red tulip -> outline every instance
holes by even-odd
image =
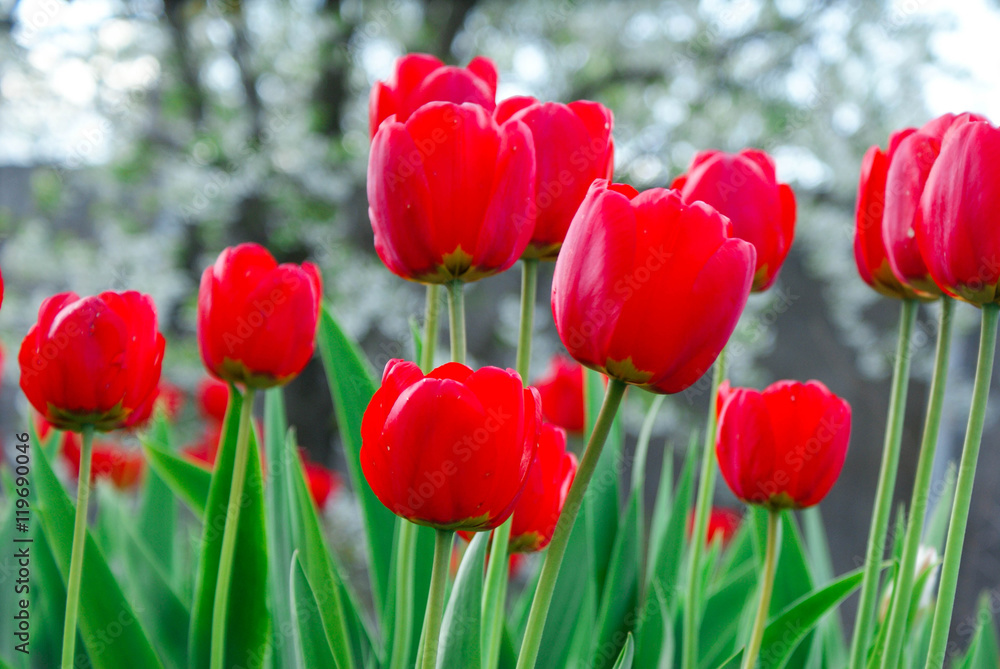
[[[535,453],[541,421],[540,402],[536,389],[524,388],[517,372],[487,366],[476,371],[457,363],[447,363],[424,376],[415,364],[392,359],[385,368],[380,389],[375,393],[362,419],[361,470],[376,495],[392,512],[416,523],[444,529],[479,531],[495,528],[510,516],[525,483]]]
[[[113,442],[95,440],[91,453],[91,468],[90,477],[92,485],[98,478],[107,480],[120,490],[134,488],[140,481],[144,468],[144,461],[141,451],[124,447]],[[78,480],[80,471],[81,447],[79,434],[65,431],[62,444],[62,456],[74,478]]]
[[[405,122],[413,112],[425,104],[436,101],[459,103],[469,102],[482,106],[489,112],[494,111],[497,82],[496,67],[490,59],[476,56],[465,68],[444,65],[441,61],[430,55],[416,53],[399,58],[396,62],[392,78],[386,82],[377,81],[371,90],[369,101],[370,134],[373,138],[382,122],[394,114],[397,122]]]
[[[125,293],[106,292],[97,296],[82,298],[73,293],[59,294],[45,300],[39,310],[38,322],[32,326],[22,343],[19,356],[21,370],[20,385],[34,408],[48,421],[60,429],[80,431],[87,425],[103,431],[131,426],[143,417],[141,410],[154,399],[160,376],[165,340],[158,330],[155,306],[148,296],[130,291]]]
[[[174,421],[179,414],[183,405],[183,393],[180,389],[165,381],[161,381],[154,393],[146,403],[136,409],[131,426],[133,428],[142,428],[149,422],[157,408],[163,411],[168,421]]]
[[[745,149],[735,155],[716,150],[702,151],[695,155],[686,173],[675,180],[671,187],[679,190],[685,202],[703,201],[731,220],[733,228],[732,235],[752,243],[756,251],[756,263],[752,291],[764,291],[774,283],[793,241],[796,217],[796,204],[794,194],[789,185],[777,182],[773,160],[767,153],[754,149]]]
[[[204,417],[220,422],[224,421],[228,406],[230,389],[228,384],[208,376],[200,382],[197,389],[197,398],[199,410]]]
[[[592,182],[599,178],[610,179],[612,175],[614,147],[612,138],[613,116],[611,110],[596,102],[578,101],[566,104],[552,102],[540,103],[532,97],[513,97],[500,102],[494,114],[497,122],[503,123],[512,118],[524,122],[532,133],[536,155],[536,187],[535,198],[537,217],[530,243],[524,253],[525,257],[555,259],[572,219]]]
[[[584,370],[580,365],[565,356],[557,355],[552,358],[545,376],[537,381],[534,385],[538,390],[541,399],[543,416],[546,421],[554,424],[572,433],[583,433],[585,426],[584,391]]]
[[[739,512],[732,509],[717,507],[713,507],[710,512],[706,535],[706,543],[711,544],[714,540],[719,539],[723,546],[727,545],[739,528],[743,518]],[[689,540],[693,532],[695,514],[693,510],[689,515],[688,534]]]
[[[997,288],[1000,281],[1000,240],[996,220],[1000,205],[1000,132],[986,121],[967,120],[956,122],[944,136],[940,153],[930,170],[921,198],[917,232],[921,253],[934,280],[945,292],[968,302],[979,305],[1000,301]]]
[[[539,434],[537,450],[523,492],[514,509],[509,547],[511,552],[533,552],[543,550],[550,542],[577,469],[577,458],[566,450],[566,434],[561,428],[544,423]]]
[[[207,370],[219,379],[256,388],[264,388],[285,384],[300,373],[313,354],[322,291],[319,270],[311,263],[279,265],[265,248],[255,244],[243,244],[223,250],[213,266],[206,268],[202,276],[198,302],[198,336],[201,355]]]
[[[552,292],[553,314],[561,340],[575,360],[604,374],[658,393],[678,393],[692,384],[709,369],[733,332],[748,297],[754,273],[755,252],[751,243],[730,236],[731,228],[728,220],[703,203],[685,204],[676,190],[652,189],[639,194],[632,187],[599,180],[594,183],[574,219],[555,267]]]
[[[310,494],[316,506],[322,509],[331,495],[335,493],[341,486],[341,482],[337,473],[322,466],[308,460],[302,455],[302,461]]]
[[[474,281],[509,268],[524,253],[535,225],[535,150],[527,124],[515,119],[500,125],[479,105],[440,102],[423,106],[404,123],[392,119],[385,121],[373,140],[368,169],[368,201],[376,251],[387,267],[402,278],[428,283],[447,283],[455,280]]]
[[[719,402],[722,406],[719,422],[716,452],[722,474],[733,493],[744,502],[776,508],[803,508],[817,504],[825,497],[839,476],[845,459],[850,435],[851,409],[848,403],[831,392],[820,382],[779,381],[761,392],[754,389],[732,388],[725,381],[719,389]]]

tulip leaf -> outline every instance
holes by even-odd
[[[653,583],[658,584],[666,596],[668,609],[672,608],[675,594],[679,589],[678,578],[681,558],[685,550],[688,524],[694,497],[694,483],[698,454],[697,437],[693,436],[689,445],[685,462],[666,523],[661,527],[655,524],[649,548],[648,579],[647,594]],[[658,496],[657,505],[663,503],[662,499]],[[665,520],[661,518],[658,522],[662,524]]]
[[[639,587],[639,552],[641,548],[639,508],[639,494],[632,492],[625,515],[616,537],[603,594],[601,599],[591,665],[597,669],[609,666],[617,655],[623,633],[632,634],[636,619],[635,613]]]
[[[125,666],[137,666],[153,668],[162,666],[140,622],[93,538],[88,530],[85,542],[83,563],[84,577],[81,581],[78,623],[81,636],[93,667],[115,669]],[[37,448],[34,459],[33,481],[38,507],[38,516],[64,586],[68,578],[73,539],[75,510],[73,504],[56,477],[43,450]],[[109,628],[120,632],[112,643],[106,643]]]
[[[546,620],[536,667],[561,667],[568,666],[567,660],[574,634],[574,625],[565,624],[567,620],[580,621],[576,627],[581,628],[594,619],[592,615],[586,615],[584,610],[588,595],[596,591],[596,584],[592,574],[592,552],[589,547],[590,537],[586,521],[587,508],[583,507],[571,531],[566,553],[570,558],[564,560],[559,572],[549,611],[558,611],[561,615],[549,615]]]
[[[622,455],[623,436],[620,421],[616,416],[584,497],[584,504],[577,522],[586,522],[591,530],[592,538],[590,547],[594,557],[593,569],[598,592],[602,591],[607,573],[616,534],[619,515],[619,472]],[[604,375],[585,368],[585,397],[586,435],[591,434],[604,398],[606,385]],[[582,519],[585,512],[588,519]]]
[[[262,472],[255,438],[252,429],[248,445],[249,453],[238,524],[225,632],[225,666],[244,666],[259,663],[266,653],[269,636],[270,617],[267,610],[267,547],[265,528]],[[189,642],[189,669],[204,669],[209,667],[212,632],[212,621],[217,579],[235,461],[240,412],[243,405],[243,397],[232,387],[218,452],[205,509],[202,540],[193,601]]]
[[[149,549],[150,554],[164,574],[170,575],[173,571],[174,544],[176,521],[176,504],[170,488],[155,469],[147,468],[142,484],[142,491],[139,512],[138,533]],[[169,425],[162,411],[157,410],[150,432],[151,440],[164,446],[164,450],[168,452],[172,451]]]
[[[486,552],[490,537],[490,532],[479,532],[474,536],[462,560],[443,616],[436,667],[442,669],[457,667],[464,669],[479,669],[482,665],[481,642],[481,610]]]
[[[629,669],[633,666],[634,650],[634,641],[631,633],[628,633],[625,643],[616,661],[613,666],[613,669]]]
[[[652,669],[668,669],[672,666],[673,654],[673,629],[665,595],[659,583],[653,583],[644,608],[638,612],[638,628],[635,634],[636,642],[636,666]]]
[[[200,519],[204,518],[212,481],[212,472],[205,468],[167,451],[147,439],[141,441],[146,458],[152,470],[157,474],[176,496],[182,500]]]
[[[294,664],[288,666],[307,667],[341,667],[335,660],[322,623],[316,596],[299,559],[297,550],[292,556],[289,588],[290,596],[290,608],[294,645]]]
[[[976,619],[977,623],[976,631],[967,653],[962,661],[955,663],[955,669],[992,669],[1000,666],[1000,648],[995,627],[994,608],[991,593],[983,593],[980,600],[979,609]]]
[[[365,526],[372,591],[377,611],[383,612],[390,578],[390,562],[392,553],[396,518],[377,498],[362,473],[360,459],[362,417],[376,389],[376,378],[370,366],[356,346],[345,334],[332,315],[328,307],[323,305],[318,334],[318,345],[327,375],[350,479],[360,506]]]

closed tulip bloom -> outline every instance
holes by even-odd
[[[513,119],[500,125],[479,105],[439,102],[423,106],[404,123],[391,119],[385,121],[373,140],[368,169],[368,201],[376,251],[387,267],[402,278],[427,283],[448,283],[455,280],[471,282],[508,269],[522,255],[531,238],[535,221],[535,153],[530,131],[523,122]]]
[[[303,455],[302,460],[307,486],[316,507],[322,509],[329,498],[339,490],[341,483],[340,479],[336,472],[308,460]]]
[[[493,116],[501,123],[513,118],[524,122],[532,132],[536,155],[536,199],[537,217],[531,240],[524,253],[526,258],[555,259],[572,219],[592,182],[597,178],[610,179],[612,175],[614,149],[612,137],[613,117],[611,110],[596,102],[578,101],[567,104],[551,102],[541,103],[530,97],[512,97],[500,102]]]
[[[732,237],[730,221],[704,203],[685,204],[676,190],[652,189],[640,194],[630,186],[596,180],[575,217],[555,267],[552,291],[552,304],[556,328],[569,353],[582,364],[623,381],[663,394],[680,392],[691,385],[711,367],[734,330],[749,294],[754,273],[755,253],[751,243]]]
[[[202,359],[208,371],[219,379],[253,388],[264,388],[285,384],[300,373],[313,354],[322,291],[319,270],[312,264],[278,264],[266,249],[256,244],[243,244],[223,250],[214,265],[205,270],[202,276],[198,301],[198,340]]]
[[[545,420],[566,430],[571,433],[582,433],[585,427],[584,390],[584,370],[578,363],[562,355],[553,356],[545,375],[533,385],[538,389],[542,404],[542,413]]]
[[[479,531],[493,529],[509,518],[524,486],[537,446],[541,421],[539,396],[533,388],[524,388],[517,372],[487,366],[476,371],[458,363],[447,363],[425,376],[415,364],[393,359],[386,366],[382,380],[363,417],[361,463],[364,476],[378,498],[392,512],[416,523],[441,529]]]
[[[727,545],[739,528],[742,521],[742,515],[736,510],[720,507],[713,507],[710,512],[705,540],[708,545],[719,538],[723,546]],[[689,540],[693,532],[695,513],[693,509],[689,515],[688,530]]]
[[[124,447],[113,442],[95,441],[92,447],[90,478],[91,485],[99,478],[108,481],[118,489],[124,491],[138,486],[144,470],[145,464],[141,451]],[[81,447],[79,435],[67,431],[63,436],[62,455],[72,476],[77,479],[79,478],[81,460]]]
[[[719,389],[720,413],[716,451],[721,472],[732,492],[744,502],[775,508],[804,508],[820,503],[839,477],[847,453],[851,423],[851,406],[819,382],[780,381],[761,391],[745,388],[733,388],[725,381]]]
[[[370,92],[369,103],[370,134],[373,138],[382,122],[390,116],[395,115],[397,121],[404,122],[420,107],[434,101],[477,104],[492,113],[496,105],[497,72],[493,61],[483,57],[475,57],[465,68],[446,65],[431,55],[416,53],[399,58],[396,62],[392,77],[386,82],[376,82]]]
[[[228,407],[230,390],[228,383],[209,377],[202,380],[197,387],[196,395],[199,411],[206,418],[220,422],[224,421]]]
[[[677,178],[670,187],[680,190],[685,203],[700,201],[711,206],[732,221],[733,236],[750,242],[756,250],[756,262],[752,291],[764,291],[774,283],[793,242],[796,218],[796,203],[793,191],[788,185],[777,181],[773,159],[766,153],[752,148],[733,154],[712,150],[699,152],[693,159],[687,173]]]
[[[1000,282],[1000,232],[995,221],[1000,205],[1000,131],[987,122],[970,120],[954,124],[944,136],[940,153],[931,169],[921,197],[917,237],[922,255],[935,282],[947,293],[977,306],[1000,301],[997,287]]]
[[[46,420],[59,429],[81,431],[88,425],[102,431],[129,427],[145,417],[146,410],[155,398],[160,377],[165,341],[157,326],[156,310],[150,297],[133,291],[123,292],[106,292],[96,296],[81,298],[73,293],[58,294],[45,300],[39,310],[38,319],[22,342],[19,354],[21,388],[34,408]]]
[[[578,463],[574,454],[566,450],[566,433],[559,427],[549,424],[543,424],[539,436],[537,450],[523,492],[514,509],[509,546],[510,552],[533,552],[543,550],[550,542],[575,475]]]

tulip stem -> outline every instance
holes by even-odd
[[[777,563],[781,516],[779,510],[768,507],[768,516],[765,559],[761,576],[760,591],[760,602],[753,626],[750,639],[743,655],[742,669],[753,669],[756,664],[768,618],[775,573]],[[697,538],[696,534],[694,543],[698,543]]]
[[[466,338],[464,292],[464,284],[457,280],[448,284],[450,334],[451,357],[454,362],[466,364]]]
[[[861,591],[851,648],[851,669],[865,669],[879,589],[880,565],[882,561],[897,472],[911,363],[910,340],[918,303],[912,299],[904,299],[901,306],[896,355],[894,365],[882,459],[866,553]]]
[[[914,580],[921,536],[930,494],[931,480],[944,399],[951,340],[954,301],[946,296],[942,300],[934,367],[923,434],[913,488],[901,562],[893,592],[893,599],[882,664],[883,669],[894,669],[898,666]]]
[[[715,484],[716,463],[715,454],[715,447],[717,428],[717,413],[716,408],[718,389],[726,375],[726,350],[724,347],[715,363],[710,395],[706,431],[701,460],[701,468],[694,520],[688,568],[686,600],[684,610],[683,669],[695,669],[698,665],[698,629],[701,612],[700,593],[700,568]]]
[[[223,669],[225,658],[226,623],[237,534],[249,453],[249,442],[254,395],[253,388],[247,388],[244,396],[240,414],[232,480],[230,490],[214,596],[211,643],[211,669]],[[234,388],[231,393],[237,392]]]
[[[94,428],[88,425],[83,427],[77,493],[74,530],[67,587],[67,599],[65,615],[61,667],[70,668],[75,666],[75,648],[83,563],[87,534],[87,511],[90,488],[91,457]]]
[[[536,302],[538,269],[538,259],[526,258],[522,260],[521,306],[519,335],[516,360],[516,370],[526,385],[528,384],[530,369],[532,336],[534,327],[534,310]]]
[[[583,502],[585,494],[626,389],[626,384],[621,380],[613,378],[609,380],[604,400],[555,529],[541,571],[532,604],[516,669],[534,669],[549,608],[562,562],[573,526]]]
[[[426,300],[423,339],[419,363],[422,370],[425,374],[430,372],[434,367],[438,330],[439,302],[440,286],[436,284],[428,284],[426,292]]]
[[[926,667],[928,669],[941,668],[944,663],[968,518],[974,481],[984,424],[995,353],[1000,305],[991,303],[982,306],[981,334],[972,401],[959,469],[955,495],[946,543]]]
[[[435,669],[437,660],[440,630],[442,621],[447,580],[450,565],[454,531],[438,529],[436,532],[433,562],[430,586],[422,632],[423,647],[421,651],[421,669]]]

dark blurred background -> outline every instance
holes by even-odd
[[[27,404],[16,390],[16,350],[42,299],[55,292],[134,288],[154,295],[169,342],[165,376],[188,390],[202,377],[194,334],[195,295],[200,272],[225,245],[249,240],[263,243],[283,260],[313,259],[323,270],[327,298],[378,369],[391,357],[412,356],[409,320],[422,311],[423,289],[391,276],[374,255],[365,192],[368,89],[403,52],[425,51],[457,64],[481,53],[495,60],[501,72],[499,98],[520,93],[564,101],[588,97],[612,107],[616,115],[616,179],[643,188],[668,185],[700,148],[762,147],[775,155],[780,179],[791,183],[799,201],[798,236],[779,282],[767,295],[754,297],[738,331],[730,376],[735,384],[760,386],[778,378],[821,379],[854,405],[854,435],[843,476],[822,507],[837,573],[856,567],[864,550],[881,451],[899,304],[877,296],[858,279],[851,252],[854,196],[861,157],[869,144],[885,144],[888,132],[946,111],[996,112],[995,47],[1000,11],[984,3],[738,0],[610,2],[390,0],[386,2],[121,0],[3,2],[0,11],[0,259],[7,285],[0,330],[8,361],[0,403],[3,437],[24,424]],[[1000,440],[993,411],[988,419],[954,622],[968,628],[981,590],[1000,602]],[[470,351],[474,362],[512,365],[518,306],[517,271],[469,286]],[[318,460],[340,466],[336,429],[321,368],[315,363],[287,391],[302,444]],[[939,452],[938,479],[960,450],[977,338],[975,309],[962,306],[949,384],[947,412]],[[908,501],[926,394],[937,309],[925,306],[921,309],[897,498]],[[707,409],[706,385],[667,400],[657,424],[656,445],[669,441],[682,448]],[[546,300],[551,265],[542,269],[533,370],[538,374],[558,346]],[[625,421],[633,441],[643,404],[634,401]],[[718,501],[734,503],[720,484]],[[658,472],[659,447],[649,469]],[[843,608],[849,622],[854,601]]]

